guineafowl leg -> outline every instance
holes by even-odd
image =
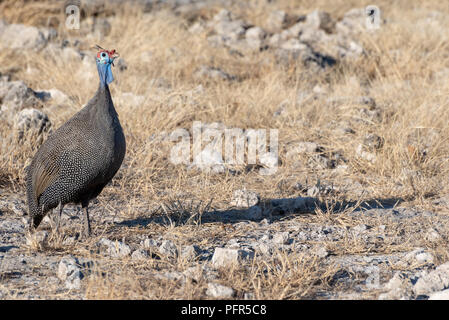
[[[56,222],[55,233],[58,233],[60,225],[60,222],[61,218],[64,205],[62,205],[62,202],[60,202],[58,207],[59,211],[59,213],[56,219],[57,219]]]
[[[82,207],[84,210],[84,236],[86,239],[91,235],[91,231],[89,218],[88,207],[88,202],[84,202],[82,203]]]

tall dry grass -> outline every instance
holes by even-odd
[[[174,198],[209,201],[213,195],[213,208],[227,209],[234,190],[244,187],[257,191],[263,199],[290,198],[304,194],[292,186],[298,182],[309,185],[321,181],[338,186],[359,182],[366,192],[362,200],[398,198],[408,200],[403,204],[431,208],[433,199],[449,193],[449,57],[448,8],[440,1],[377,1],[387,22],[377,32],[359,36],[367,54],[360,59],[345,61],[320,73],[311,72],[299,63],[287,67],[278,65],[271,51],[255,52],[242,57],[231,54],[227,49],[209,47],[205,33],[191,34],[187,29],[191,22],[167,9],[146,14],[126,6],[112,18],[112,33],[104,40],[91,35],[80,35],[83,51],[97,43],[106,48],[115,48],[128,65],[126,72],[113,69],[116,81],[110,86],[126,137],[128,148],[124,164],[111,186],[107,187],[100,198],[100,205],[107,206],[110,198],[124,205],[110,210],[130,218],[149,213],[161,201]],[[190,129],[194,120],[209,122],[222,121],[227,127],[248,128],[273,128],[279,130],[280,166],[274,176],[261,176],[255,171],[233,176],[229,173],[214,175],[171,164],[169,158],[170,142],[160,142],[150,137],[163,131],[170,132],[178,128]],[[97,89],[97,79],[90,81],[79,75],[80,61],[65,59],[56,51],[29,52],[4,50],[0,54],[0,73],[10,72],[13,78],[23,80],[33,89],[57,89],[67,94],[73,101],[66,109],[49,117],[56,129],[85,104]],[[254,291],[256,298],[301,298],[310,295],[311,285],[319,281],[325,289],[331,268],[323,273],[309,257],[287,257],[281,253],[273,260],[250,266],[251,271],[239,270],[221,276],[240,291]],[[140,266],[134,266],[127,271],[121,271],[111,279],[95,278],[89,283],[86,295],[90,298],[130,298],[199,297],[207,284],[163,286],[161,280],[149,286],[136,272]],[[316,8],[326,10],[337,20],[350,8],[366,6],[371,1],[279,1],[271,3],[256,0],[236,3],[229,9],[249,22],[263,27],[268,11],[280,9],[299,14],[305,14]],[[288,157],[290,144],[299,141],[313,141],[324,147],[327,152],[337,151],[343,154],[348,166],[347,171],[317,170],[295,164],[301,157]],[[0,156],[0,184],[24,194],[23,169],[37,148],[29,141],[2,149]],[[51,2],[44,3],[5,1],[0,4],[4,18],[10,22],[45,25],[45,16],[58,14],[58,4]],[[368,94],[383,112],[379,122],[358,121],[360,105],[350,101],[336,106],[327,102],[328,98],[354,97]],[[358,158],[356,147],[370,132],[384,138],[384,145],[376,154],[378,160],[374,163]],[[202,231],[181,225],[169,231],[156,229],[152,231],[179,235],[178,241],[227,235],[218,227]],[[194,72],[202,65],[214,66],[238,77],[239,81],[230,82],[194,78]],[[299,92],[311,90],[317,84],[327,91],[325,98],[298,105],[296,101]],[[143,97],[144,103],[134,106],[116,98],[126,91]],[[209,18],[219,11],[220,7],[211,7],[198,13],[200,17]],[[338,199],[361,200],[358,196],[342,188]],[[8,137],[12,128],[0,120],[0,137]],[[60,26],[58,40],[77,35]],[[347,122],[355,134],[344,134],[336,129]],[[286,107],[286,115],[273,117],[282,102]],[[165,79],[167,86],[160,87],[152,79]],[[262,272],[265,268],[272,270],[268,275]]]

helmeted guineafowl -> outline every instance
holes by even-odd
[[[91,232],[88,210],[89,201],[98,196],[105,186],[114,176],[122,164],[126,150],[125,138],[115,109],[112,100],[108,85],[113,81],[111,66],[117,56],[115,50],[109,51],[97,46],[100,50],[97,54],[96,61],[100,82],[97,92],[87,105],[58,129],[44,142],[35,155],[28,169],[27,176],[27,197],[30,216],[30,229],[33,230],[38,227],[47,212],[59,205],[59,214],[57,218],[56,230],[58,230],[61,216],[64,205],[68,203],[81,203],[84,213],[84,236],[89,236]]]

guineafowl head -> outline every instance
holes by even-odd
[[[96,48],[100,49],[97,54],[96,61],[98,71],[100,79],[100,86],[104,86],[111,83],[114,80],[111,69],[111,65],[114,66],[113,62],[118,56],[115,50],[108,51],[98,46]]]

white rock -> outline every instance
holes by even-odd
[[[235,295],[235,290],[229,287],[225,286],[215,283],[208,283],[208,288],[206,292],[207,295],[212,297],[215,298],[231,298]]]
[[[323,149],[323,148],[316,143],[314,142],[310,142],[306,141],[304,142],[300,142],[295,145],[294,151],[298,153],[311,153],[318,152]]]
[[[271,31],[278,31],[282,30],[287,22],[287,15],[284,11],[278,10],[274,11],[272,11],[269,15],[266,23],[268,27]]]
[[[289,236],[289,232],[279,232],[275,234],[274,234],[272,239],[274,243],[279,244],[289,244],[290,240]]]
[[[433,260],[433,256],[431,253],[427,252],[422,248],[416,248],[416,249],[410,252],[405,255],[404,260],[408,262],[410,264],[418,263],[422,264],[429,263],[433,263],[434,259]]]
[[[334,28],[335,24],[335,23],[331,17],[327,12],[319,10],[315,10],[313,11],[307,15],[306,20],[307,27],[315,29],[321,29],[326,31],[327,32],[332,32]]]
[[[225,267],[238,264],[238,263],[254,258],[254,253],[246,250],[232,249],[228,248],[224,248],[216,247],[212,259],[212,264],[216,267]]]
[[[183,247],[181,251],[181,257],[184,259],[188,261],[191,261],[195,259],[201,251],[199,247],[195,245],[189,245],[184,247]]]
[[[186,277],[183,273],[175,271],[172,272],[168,271],[167,272],[159,273],[155,275],[155,278],[160,279],[166,280],[177,281],[182,280],[180,281],[184,282]]]
[[[252,27],[247,30],[245,35],[246,39],[247,42],[250,47],[254,49],[260,49],[266,36],[266,33],[262,28],[258,27]]]
[[[213,17],[213,21],[217,21],[215,22],[222,21],[230,21],[233,19],[232,14],[231,12],[225,9],[223,9]]]
[[[419,277],[417,281],[413,287],[413,290],[416,295],[427,295],[433,292],[440,291],[449,287],[449,262],[447,262],[439,266],[434,270],[427,273],[420,277]]]
[[[412,283],[407,275],[400,272],[396,272],[393,276],[387,283],[384,288],[388,291],[379,295],[379,300],[392,300],[407,299],[410,297],[412,289]]]
[[[163,255],[171,257],[175,257],[178,255],[178,251],[176,245],[170,240],[164,240],[160,246],[159,247],[159,253],[161,253]]]
[[[324,258],[328,256],[329,254],[329,253],[326,248],[327,247],[322,246],[320,247],[313,253],[317,256],[321,258]]]
[[[156,242],[154,239],[150,239],[148,238],[144,240],[143,243],[144,248],[153,248],[158,246],[157,240]]]
[[[262,40],[266,37],[266,33],[262,28],[258,27],[253,27],[246,30],[245,36],[247,40]]]
[[[438,231],[433,228],[429,228],[426,233],[425,237],[428,241],[435,242],[436,242],[442,239],[441,235],[438,232]]]
[[[26,85],[23,81],[13,81],[11,82],[0,82],[0,100],[2,103],[0,110],[5,113],[8,118],[12,120],[17,113],[21,110],[25,108],[34,108],[42,106],[42,102],[33,90]]]
[[[59,90],[54,88],[53,88],[49,90],[45,90],[44,92],[48,92],[50,96],[50,102],[53,104],[57,104],[66,105],[71,103],[71,101],[69,97],[66,94]]]
[[[345,13],[343,19],[336,23],[336,31],[340,34],[346,35],[350,35],[362,32],[366,32],[366,14],[364,8],[353,8]]]
[[[144,260],[148,258],[149,256],[147,251],[142,249],[137,249],[131,254],[131,258],[134,260]]]
[[[58,268],[57,275],[60,280],[65,282],[65,286],[69,289],[79,289],[81,285],[81,280],[83,276],[76,260],[74,257],[69,255],[70,256],[64,256],[60,261]]]
[[[272,247],[265,242],[260,242],[257,247],[260,252],[264,255],[268,255],[271,254],[272,250]]]
[[[449,289],[447,289],[437,292],[435,292],[429,295],[429,300],[449,300]]]
[[[309,47],[298,39],[292,38],[288,40],[280,45],[280,48],[287,50],[307,51],[309,51]]]
[[[372,163],[375,163],[377,159],[377,158],[376,154],[364,150],[364,146],[361,144],[360,143],[356,149],[356,155],[360,158]]]
[[[29,133],[33,135],[39,135],[44,132],[48,132],[51,127],[51,122],[46,114],[36,109],[27,108],[20,111],[17,115],[14,123],[14,127],[18,133],[19,140]]]
[[[260,201],[260,197],[259,196],[256,192],[247,190],[245,189],[239,189],[234,191],[233,198],[230,203],[231,206],[233,206],[241,208],[250,208],[250,207],[258,205]]]
[[[3,23],[3,27],[0,27],[0,48],[5,49],[7,48],[16,50],[21,49],[29,49],[38,50],[43,48],[47,44],[47,40],[44,34],[38,28],[30,26],[26,26],[21,24],[10,24],[8,25]]]
[[[118,241],[112,241],[108,239],[104,238],[102,238],[98,243],[99,246],[105,248],[107,253],[108,254],[112,257],[117,258],[122,258],[130,255],[131,253],[131,248],[127,245],[122,242]]]

